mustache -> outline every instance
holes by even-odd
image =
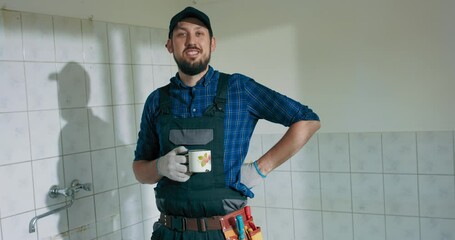
[[[185,48],[184,51],[191,50],[196,50],[201,51],[201,49],[195,46],[189,46]]]

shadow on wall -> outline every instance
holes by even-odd
[[[49,75],[49,81],[58,81],[58,98],[62,128],[57,144],[63,144],[57,148],[62,149],[55,169],[48,170],[57,172],[58,182],[54,183],[58,186],[68,188],[73,180],[77,179],[82,184],[94,182],[96,172],[101,173],[115,169],[115,165],[103,162],[107,158],[115,159],[115,150],[111,149],[90,152],[86,151],[94,146],[98,149],[114,146],[112,107],[94,108],[89,108],[88,104],[91,93],[91,80],[89,75],[81,64],[74,62],[70,62],[63,65],[60,71]],[[82,190],[75,194],[74,204],[69,208],[48,217],[39,220],[37,225],[48,225],[38,229],[40,237],[58,235],[62,237],[70,236],[79,239],[91,239],[97,236],[96,225],[102,226],[102,231],[111,232],[120,229],[120,217],[118,212],[113,211],[111,216],[98,216],[95,221],[94,192],[94,187],[89,191]],[[69,198],[59,197],[55,199],[46,196],[46,206],[51,206],[51,210],[69,203]],[[117,188],[117,180],[114,174],[111,181]],[[104,119],[95,113],[94,109],[103,114]],[[108,186],[94,186],[100,191]],[[79,141],[82,139],[90,139],[90,141]]]

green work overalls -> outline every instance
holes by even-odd
[[[162,214],[191,218],[200,218],[225,215],[229,213],[226,209],[226,200],[230,200],[228,205],[234,202],[246,203],[246,197],[231,188],[226,187],[224,169],[224,110],[228,85],[228,75],[220,73],[217,88],[217,93],[212,106],[208,107],[202,117],[186,118],[176,118],[171,113],[171,100],[169,94],[169,85],[160,89],[160,102],[158,122],[158,128],[160,151],[161,156],[179,146],[184,146],[188,149],[206,149],[211,150],[212,158],[212,171],[207,173],[193,173],[187,182],[177,182],[164,177],[159,182],[155,189],[157,205]],[[152,239],[168,240],[181,239],[224,239],[223,233],[219,230],[215,230],[203,232],[199,231],[184,231],[168,228],[162,225],[153,231]]]

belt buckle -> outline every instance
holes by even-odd
[[[205,218],[196,219],[199,221],[197,221],[198,225],[198,230],[201,232],[205,232],[207,231],[206,220]]]
[[[187,221],[186,223],[186,218],[182,217],[182,224],[181,222],[182,226],[182,231],[181,229],[182,233],[184,231],[186,231],[186,225]]]

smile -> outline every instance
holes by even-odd
[[[186,50],[185,49],[185,54],[189,56],[195,56],[199,54],[200,53],[199,49],[191,48]]]

